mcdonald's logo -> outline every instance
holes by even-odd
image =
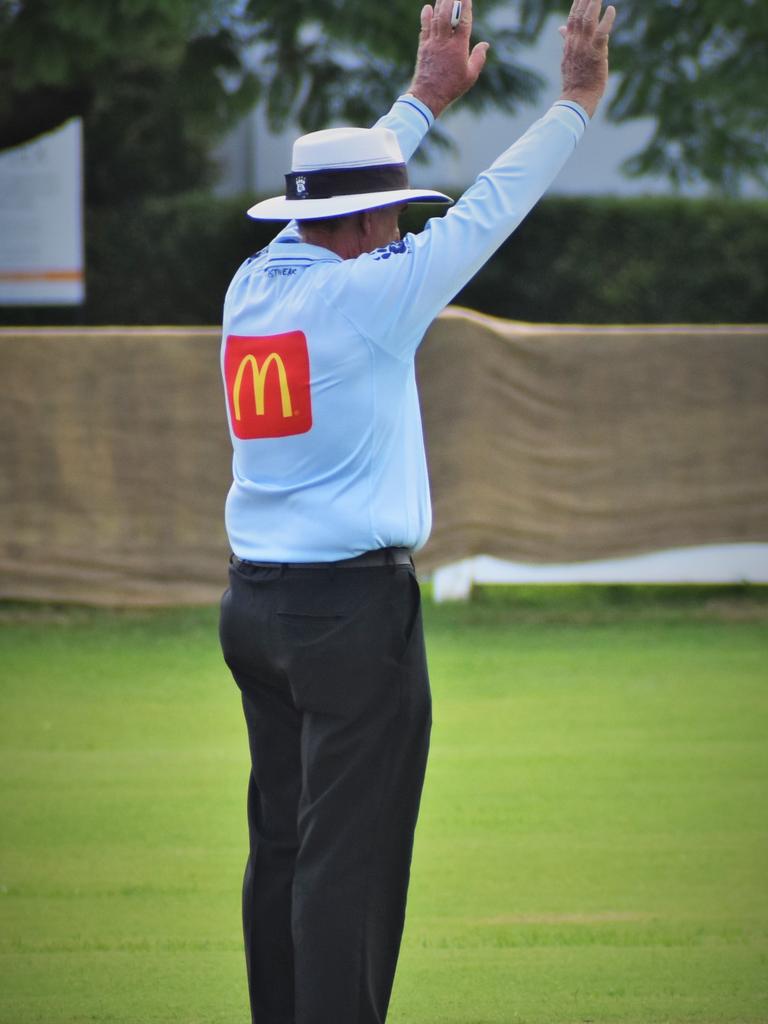
[[[298,331],[278,335],[264,336],[228,336],[225,343],[224,374],[232,430],[236,437],[242,439],[273,438],[305,433],[312,428],[312,416],[308,349],[305,335]]]
[[[277,353],[271,352],[263,362],[260,368],[255,356],[251,354],[246,355],[241,361],[236,374],[233,390],[233,397],[235,418],[239,423],[242,419],[241,404],[242,382],[247,369],[251,369],[251,377],[255,400],[255,412],[257,416],[265,416],[265,386],[268,373],[273,363],[276,367],[279,381],[282,415],[284,419],[292,418],[293,414],[290,391],[288,383],[287,374],[283,360]]]

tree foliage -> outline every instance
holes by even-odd
[[[645,147],[628,161],[625,168],[631,175],[661,174],[677,184],[705,181],[726,192],[737,192],[744,178],[750,176],[768,187],[766,147],[768,136],[768,106],[765,95],[768,80],[768,2],[761,0],[614,0],[618,12],[611,45],[611,65],[618,78],[618,88],[609,106],[607,115],[617,123],[640,117],[655,117],[656,129]],[[568,10],[567,0],[522,0],[522,17],[526,30],[535,36],[551,14]]]
[[[87,201],[94,204],[147,193],[166,194],[204,184],[210,169],[207,155],[212,142],[257,100],[258,79],[243,67],[240,40],[232,19],[233,0],[7,0],[0,4],[0,149],[19,144],[80,115],[85,120]]]
[[[211,147],[261,95],[273,128],[291,119],[308,131],[334,122],[369,123],[388,107],[394,93],[407,85],[413,68],[421,0],[388,0],[387,4],[345,0],[0,0],[0,149],[19,144],[78,115],[84,117],[86,134],[86,187],[89,204],[148,194],[171,194],[209,181]],[[768,128],[764,90],[768,75],[768,2],[758,0],[616,0],[619,14],[612,44],[612,64],[619,86],[607,112],[616,122],[649,115],[657,119],[656,130],[645,148],[627,163],[630,174],[664,173],[676,184],[701,179],[733,192],[747,175],[766,183],[765,139]],[[509,110],[536,96],[540,78],[520,64],[520,46],[535,39],[551,14],[567,10],[568,0],[521,0],[511,28],[509,0],[483,0],[477,4],[475,37],[492,41],[491,57],[477,87],[461,102],[476,111],[492,105]]]
[[[371,122],[390,106],[394,93],[407,87],[413,72],[422,3],[417,0],[390,0],[386,3],[363,3],[358,0],[295,0],[291,4],[249,0],[244,15],[256,44],[255,55],[271,126],[276,130],[291,116],[307,131],[333,122],[363,124]],[[504,28],[492,27],[492,15],[509,7],[507,0],[486,0],[476,5],[473,42],[482,39],[493,41],[489,61],[476,86],[460,101],[475,111],[490,106],[512,111],[523,101],[534,99],[543,80],[538,74],[517,63],[520,47],[533,39],[525,27]]]
[[[536,322],[581,323],[768,323],[768,200],[686,199],[675,197],[580,197],[548,196],[457,297],[459,304],[494,316]],[[89,285],[83,307],[0,307],[0,324],[210,324],[220,322],[222,296],[238,264],[274,238],[274,224],[244,218],[242,197],[216,198],[198,192],[147,200],[129,209],[106,206],[86,210],[86,259]],[[404,230],[419,232],[436,209],[413,203],[404,216]]]
[[[209,154],[213,145],[264,91],[269,118],[275,127],[292,118],[309,131],[333,120],[368,123],[390,106],[393,91],[407,85],[412,72],[419,26],[419,0],[389,0],[388,5],[341,0],[113,0],[0,0],[0,149],[23,143],[77,115],[84,117],[86,144],[86,196],[91,205],[147,194],[162,195],[200,186],[210,179]],[[506,29],[493,34],[496,57],[467,101],[475,110],[491,104],[508,109],[535,95],[540,77],[516,64],[512,56],[522,34]],[[489,12],[503,0],[487,0],[485,6]]]

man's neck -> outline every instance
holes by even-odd
[[[308,224],[300,225],[300,231],[303,242],[329,250],[344,260],[356,258],[362,253],[355,233],[341,227],[333,231],[315,228]]]

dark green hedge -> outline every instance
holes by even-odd
[[[583,323],[768,323],[768,202],[736,202],[672,199],[576,199],[552,198],[541,203],[486,267],[457,298],[459,303],[504,317],[520,320]]]
[[[500,317],[543,322],[642,323],[768,322],[768,201],[685,200],[673,198],[611,199],[554,197],[545,199],[475,279],[457,297],[456,302]],[[252,222],[244,214],[247,199],[223,200],[201,195],[190,195],[87,213],[87,302],[82,308],[0,308],[0,324],[216,324],[220,321],[222,299],[231,275],[242,260],[268,242],[276,226]],[[428,212],[413,206],[406,216],[406,229],[418,230]]]

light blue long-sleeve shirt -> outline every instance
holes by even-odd
[[[233,482],[226,502],[226,526],[233,553],[246,560],[285,562],[333,561],[385,546],[422,547],[432,527],[429,484],[414,366],[415,353],[430,323],[520,223],[556,177],[584,132],[589,118],[579,105],[560,101],[551,108],[473,184],[443,218],[430,219],[423,231],[384,248],[346,261],[327,249],[302,242],[295,223],[288,225],[269,246],[238,268],[225,299],[221,361],[233,449]],[[377,125],[395,131],[407,162],[434,121],[428,108],[406,94]]]

